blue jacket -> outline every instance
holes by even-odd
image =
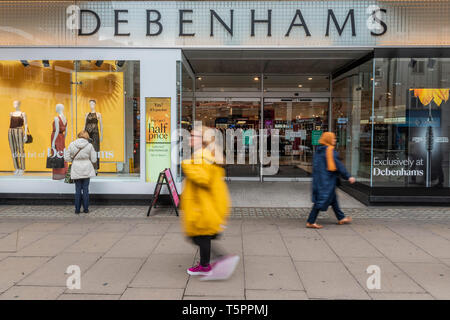
[[[338,158],[338,154],[336,150],[334,150],[334,160],[336,165],[337,171],[327,171],[326,150],[327,146],[320,145],[316,150],[313,160],[313,179],[312,202],[322,211],[326,211],[328,207],[331,203],[335,195],[335,191],[337,180],[340,174],[347,181],[350,177],[350,176],[343,164]]]

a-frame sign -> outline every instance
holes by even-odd
[[[152,208],[155,207],[157,202],[163,185],[167,186],[169,190],[169,194],[177,216],[179,216],[178,212],[178,208],[180,200],[173,178],[170,168],[167,168],[161,172],[160,172],[156,186],[154,192],[150,206],[148,210],[147,216],[149,216]]]

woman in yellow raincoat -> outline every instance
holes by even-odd
[[[209,150],[212,148],[205,148],[209,144],[203,139],[205,130],[198,130],[194,129],[191,133],[191,145],[198,149],[194,151],[192,159],[182,161],[182,167],[185,177],[183,191],[181,197],[181,215],[183,228],[187,236],[191,238],[195,244],[199,246],[200,250],[200,264],[187,270],[188,274],[193,275],[209,275],[212,268],[210,263],[211,247],[211,240],[216,238],[223,230],[230,210],[230,200],[227,186],[224,180],[225,174],[224,169],[215,162],[214,153]]]

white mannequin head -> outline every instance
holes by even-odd
[[[90,109],[91,107],[91,112],[95,112],[96,101],[92,99],[90,101],[89,99]]]
[[[56,107],[56,111],[59,115],[60,114],[64,111],[64,105],[62,104],[57,104]]]
[[[14,109],[17,111],[20,111],[20,108],[21,102],[17,100],[13,102]]]

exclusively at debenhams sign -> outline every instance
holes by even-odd
[[[308,1],[106,1],[54,2],[50,5],[41,1],[15,1],[13,5],[0,2],[0,45],[118,46],[141,47],[272,47],[325,47],[429,45],[450,45],[448,14],[450,7],[448,2],[438,3],[434,1],[378,1],[374,0],[348,1],[339,0],[331,1]],[[422,23],[425,16],[427,23]]]

